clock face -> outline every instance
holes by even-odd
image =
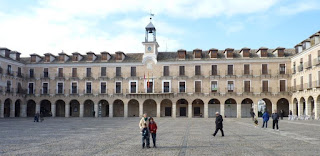
[[[150,46],[146,49],[150,52],[151,52],[152,48]]]

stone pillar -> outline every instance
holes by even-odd
[[[70,104],[68,103],[69,104],[65,104],[65,117],[70,117]]]
[[[193,111],[192,107],[192,103],[188,103],[188,118],[192,118],[193,117],[192,114],[192,109]]]
[[[142,117],[144,112],[143,111],[143,103],[139,103],[139,117]]]
[[[172,103],[172,118],[176,118],[176,103],[174,103],[176,102]]]
[[[315,115],[315,119],[319,119],[320,115],[320,103],[318,101],[317,97],[314,97],[314,105]]]
[[[109,117],[112,118],[113,116],[113,104],[109,104]]]
[[[208,118],[208,103],[204,103],[204,118]]]
[[[4,101],[2,101],[3,103],[0,103],[0,118],[4,118],[4,105]]]
[[[124,117],[127,118],[128,116],[128,103],[126,103],[128,102],[124,103]]]
[[[258,117],[258,111],[259,113],[258,107],[258,103],[253,103],[253,110],[257,117]]]
[[[20,116],[23,117],[27,117],[27,104],[22,102],[21,101],[20,108]]]
[[[222,103],[220,105],[220,115],[224,117],[225,117],[225,105],[226,104]]]
[[[15,117],[15,103],[13,102],[9,105],[11,105],[10,108],[10,117]]]
[[[311,102],[308,102],[308,98],[305,102],[306,104],[306,115],[311,115]]]
[[[98,110],[99,112],[99,108],[98,103],[94,103],[94,104],[95,117],[97,118],[99,113]]]
[[[237,118],[241,118],[241,104],[239,103],[237,103]]]
[[[298,103],[298,116],[304,115],[303,114],[303,103],[300,103],[300,101],[296,102]]]
[[[158,102],[156,103],[157,107],[157,117],[160,118],[161,114],[161,103]]]
[[[272,110],[271,114],[274,113],[275,109],[278,113],[280,111],[278,110],[277,109],[277,104],[276,103],[272,103]]]
[[[56,117],[56,104],[54,103],[55,104],[51,104],[51,107],[52,117]]]
[[[40,104],[38,103],[36,103],[36,109],[35,113],[40,113]]]
[[[80,112],[79,117],[83,117],[84,115],[84,104],[82,102],[80,105]]]

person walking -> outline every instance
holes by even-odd
[[[280,110],[280,114],[281,120],[283,120],[284,112],[283,110]]]
[[[153,147],[156,148],[156,137],[157,125],[153,118],[150,118],[149,126],[149,130],[151,134],[153,143]]]
[[[291,109],[289,112],[289,120],[293,120],[292,111]]]
[[[222,121],[223,123],[223,118],[218,111],[217,113],[216,111],[216,119],[215,123],[216,125],[216,129],[214,133],[215,134],[211,134],[215,137],[218,131],[219,130],[220,130],[222,134],[222,138],[224,136],[223,125]]]
[[[146,125],[148,131],[149,131],[149,127],[148,129],[149,123],[149,117],[147,117],[147,113],[144,113],[142,118],[141,119],[139,123],[139,127],[141,131],[142,131],[145,125]],[[148,136],[146,138],[147,142],[146,140],[147,148],[150,148],[150,132],[148,132]]]
[[[149,138],[148,140],[149,136],[149,132],[146,122],[143,126],[141,133],[142,131],[142,148],[146,147],[145,146],[145,144],[147,144],[147,148],[151,148],[148,146],[149,142]]]
[[[262,116],[263,120],[263,123],[262,128],[264,128],[264,125],[266,129],[267,127],[267,125],[270,117],[267,111],[266,110]]]
[[[37,112],[34,117],[34,122],[39,122],[39,116],[40,116],[38,112]]]
[[[252,120],[253,122],[254,120],[255,114],[252,108],[251,107],[250,113]]]
[[[273,128],[275,131],[275,125],[277,129],[278,132],[279,130],[279,126],[278,125],[279,119],[279,115],[276,111],[276,109],[272,115],[273,123]]]

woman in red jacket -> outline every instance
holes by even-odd
[[[153,118],[150,118],[149,126],[149,130],[152,136],[153,143],[153,147],[156,148],[156,138],[157,124],[155,123]]]

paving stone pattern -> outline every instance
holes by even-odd
[[[259,127],[255,127],[250,119],[225,119],[224,124],[225,137],[221,137],[221,132],[215,137],[211,136],[215,127],[214,122],[214,118],[205,119],[201,118],[179,118],[175,119],[169,118],[163,118],[155,119],[159,127],[157,137],[158,148],[142,149],[141,142],[141,136],[138,126],[139,118],[51,118],[45,118],[45,121],[41,123],[34,123],[32,118],[8,118],[4,119],[0,119],[0,155],[135,155],[161,155],[165,156],[176,155],[182,156],[187,155],[253,155],[257,156],[262,155],[320,155],[320,121],[280,121],[280,132],[271,129],[272,125],[272,120],[270,120],[268,129],[261,129],[261,119]]]

